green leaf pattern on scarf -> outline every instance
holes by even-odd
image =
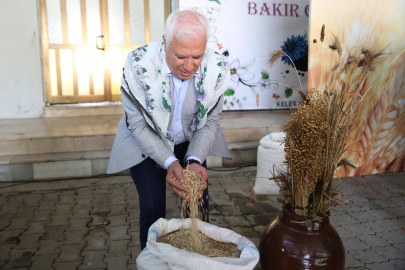
[[[154,103],[153,105],[154,99],[152,98],[148,95],[146,95],[146,105],[149,111],[153,111],[154,109]]]
[[[218,76],[215,87],[214,86],[214,91],[216,91],[220,88],[222,87],[225,77],[224,78],[223,73],[226,74],[226,72],[230,72],[228,71],[227,71],[229,63],[226,60],[225,62],[225,58],[222,56],[220,59],[222,60],[216,64],[221,67],[222,73],[217,74],[219,75]]]
[[[218,76],[216,84],[214,88],[214,92],[215,91],[222,86],[224,78],[223,79],[222,73],[219,73]]]
[[[170,133],[166,132],[166,140],[167,138],[170,142],[174,143],[174,139],[171,135]]]
[[[162,103],[162,107],[164,112],[169,113],[171,112],[171,106],[169,102],[170,100],[171,102],[171,95],[170,82],[164,81],[162,81],[162,90],[163,94]]]
[[[148,45],[147,45],[140,47],[135,50],[131,52],[133,59],[137,62],[141,61],[145,54],[146,54]]]
[[[199,101],[198,102],[200,110],[200,117],[201,119],[204,118],[204,117],[208,110],[208,108],[205,108],[203,104]]]
[[[165,97],[163,97],[163,106],[165,110],[169,113],[171,112],[171,107],[168,103]]]
[[[209,108],[204,106],[203,102],[206,98],[206,93],[205,89],[203,89],[204,80],[206,76],[207,68],[207,66],[205,62],[204,63],[203,73],[202,71],[196,78],[196,85],[195,83],[196,89],[196,94],[197,102],[199,107],[199,111],[194,115],[192,122],[188,130],[193,130],[191,129],[197,130],[199,125],[206,115]]]

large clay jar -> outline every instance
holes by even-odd
[[[293,270],[297,269],[320,270],[343,270],[345,262],[345,251],[341,239],[336,231],[329,222],[329,216],[324,216],[321,221],[310,221],[308,218],[294,214],[288,211],[283,206],[282,211],[279,217],[266,227],[261,237],[259,249],[262,270]]]

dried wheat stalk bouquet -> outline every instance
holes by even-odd
[[[332,180],[337,174],[337,168],[341,166],[348,167],[354,167],[349,160],[345,159],[345,151],[351,146],[347,143],[351,129],[364,127],[363,119],[356,119],[357,108],[371,87],[365,90],[364,83],[368,76],[384,58],[385,47],[375,50],[371,48],[363,48],[356,53],[343,56],[341,43],[337,36],[333,36],[327,47],[338,56],[338,61],[330,71],[328,80],[323,84],[319,84],[322,89],[311,89],[307,95],[301,90],[296,90],[290,86],[283,84],[296,92],[302,99],[285,127],[286,137],[284,141],[286,157],[286,171],[278,168],[273,168],[273,180],[278,184],[287,209],[299,215],[311,217],[315,220],[319,220],[328,211],[344,203],[343,195],[337,191],[337,186]],[[286,54],[281,49],[270,55],[270,65]],[[321,46],[325,38],[325,27],[323,24],[319,43],[314,39],[314,46]]]

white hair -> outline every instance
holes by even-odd
[[[206,36],[208,40],[210,27],[208,19],[202,14],[196,11],[190,10],[183,10],[181,11],[177,11],[173,13],[167,18],[165,28],[164,35],[166,42],[167,49],[172,41],[174,36],[176,37],[178,41],[183,43],[192,40],[197,40],[205,36]]]

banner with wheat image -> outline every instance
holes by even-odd
[[[360,95],[364,96],[353,122],[347,145],[351,145],[345,153],[345,158],[353,164],[355,168],[349,168],[339,167],[338,172],[340,177],[405,171],[405,53],[398,56],[405,47],[405,25],[403,21],[403,12],[405,8],[405,1],[401,0],[380,1],[374,0],[347,0],[335,1],[311,0],[311,4],[309,43],[310,43],[308,89],[314,88],[319,89],[328,84],[330,79],[337,68],[346,68],[335,66],[338,62],[356,60],[358,55],[366,51],[374,54],[383,53],[385,57],[380,57],[380,62],[371,67],[365,79],[360,72],[353,74],[350,87],[354,89],[361,84]],[[326,38],[324,42],[319,42],[319,34],[324,23],[326,27]],[[339,41],[341,53],[332,53],[337,39]],[[318,43],[313,43],[316,38]]]

